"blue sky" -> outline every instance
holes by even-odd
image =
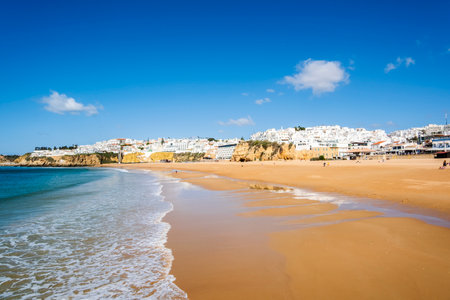
[[[146,138],[167,137],[246,137],[259,130],[293,126],[338,125],[371,129],[380,128],[390,131],[434,123],[444,123],[444,112],[450,112],[450,1],[374,1],[369,4],[363,1],[204,1],[1,1],[0,10],[0,154],[25,153],[37,146],[84,144],[116,137]]]

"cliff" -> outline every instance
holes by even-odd
[[[14,161],[15,164],[21,166],[32,166],[55,167],[69,167],[88,166],[92,166],[99,165],[103,163],[110,163],[117,162],[117,156],[111,153],[80,154],[78,155],[52,156],[54,157],[31,157],[30,153],[26,154],[21,156]]]
[[[202,160],[205,155],[205,153],[196,153],[187,152],[183,153],[175,153],[174,156],[174,161],[177,162],[193,162]]]
[[[0,164],[6,164],[11,162],[5,157],[6,156],[1,155],[0,156]]]
[[[136,163],[145,162],[145,158],[142,155],[144,154],[137,152],[139,153],[129,153],[124,155],[122,159],[122,163]]]
[[[167,161],[174,162],[188,162],[199,161],[204,158],[205,153],[192,153],[188,152],[184,153],[162,152],[155,152],[150,155],[146,155],[143,153],[136,152],[138,153],[128,153],[123,156],[122,163],[130,163],[153,162]]]
[[[293,160],[297,158],[296,150],[293,144],[279,144],[275,142],[272,143],[267,141],[246,141],[238,144],[232,156],[231,161],[243,162],[248,161],[260,161],[283,160]]]
[[[159,162],[163,160],[172,161],[173,161],[174,153],[172,152],[154,152],[156,153],[152,153],[150,157],[152,162]]]
[[[19,157],[16,155],[0,155],[0,165],[12,165],[14,164],[14,160]]]

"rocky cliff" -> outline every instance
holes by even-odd
[[[14,161],[15,164],[21,166],[32,166],[55,167],[69,167],[88,166],[92,166],[99,165],[103,163],[108,163],[117,162],[117,158],[107,153],[103,153],[71,155],[60,156],[46,157],[33,157],[28,153],[22,156],[21,156]]]
[[[245,162],[246,161],[260,161],[283,160],[292,160],[296,159],[296,150],[294,144],[279,144],[275,142],[272,143],[267,141],[248,141],[246,142],[242,142],[237,145],[232,157],[231,161]]]
[[[205,153],[196,153],[186,152],[184,153],[175,153],[174,156],[174,161],[177,162],[192,162],[199,161],[203,159],[205,155]]]
[[[139,153],[129,153],[125,155],[122,160],[122,163],[130,163],[153,162],[167,161],[174,162],[188,162],[199,161],[203,159],[205,153],[194,153],[188,152],[184,153],[162,152],[155,152],[150,155],[146,155],[138,152]]]
[[[0,155],[0,165],[9,165],[14,164],[14,160],[19,157],[16,155]]]
[[[143,154],[138,152],[139,153],[129,153],[124,155],[122,159],[122,163],[135,163],[146,162],[145,157],[143,157]]]

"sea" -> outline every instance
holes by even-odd
[[[151,173],[101,168],[36,168],[0,167],[0,299],[102,299],[106,298],[127,299],[186,299],[188,295],[174,284],[175,277],[170,274],[173,257],[170,249],[165,246],[170,225],[161,219],[172,210],[172,204],[163,198],[161,180]]]

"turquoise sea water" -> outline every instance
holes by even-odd
[[[172,209],[172,205],[165,201],[161,193],[162,186],[157,177],[150,174],[128,172],[109,169],[71,168],[24,168],[0,167],[0,298],[81,298],[109,298],[116,297],[120,299],[141,298],[184,298],[186,294],[173,284],[174,278],[169,274],[173,257],[170,250],[164,246],[170,225],[161,221],[162,217]]]

